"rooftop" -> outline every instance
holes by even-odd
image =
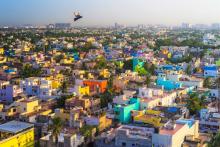
[[[185,124],[174,124],[176,125],[174,129],[168,129],[164,127],[165,128],[160,129],[159,134],[166,135],[173,135],[181,129],[184,125]]]
[[[0,132],[3,132],[14,133],[14,134],[24,130],[30,128],[34,126],[33,124],[23,122],[15,121],[11,121],[0,125]]]

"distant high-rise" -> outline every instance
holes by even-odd
[[[55,28],[62,29],[66,29],[71,27],[71,24],[69,23],[56,23],[55,26]]]
[[[47,28],[50,29],[54,29],[55,27],[55,25],[54,24],[51,24],[47,25]]]
[[[115,23],[115,27],[116,29],[120,27],[121,26],[117,23]]]
[[[182,23],[181,27],[185,29],[190,28],[192,26],[188,23]]]
[[[220,29],[220,23],[213,23],[211,26],[212,29]]]

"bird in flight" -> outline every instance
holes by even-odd
[[[76,21],[82,18],[83,18],[80,14],[79,12],[74,12],[74,17],[75,15],[74,21]]]

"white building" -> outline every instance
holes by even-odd
[[[52,83],[51,81],[44,78],[36,77],[32,77],[28,78],[24,79],[26,80],[21,81],[20,85],[23,90],[25,94],[34,96],[38,96],[40,98],[45,99],[50,98],[54,95],[52,93],[53,91],[52,87]]]

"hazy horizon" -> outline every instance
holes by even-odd
[[[219,5],[220,7],[220,0],[61,0],[0,0],[0,25],[9,25],[32,24],[42,25],[59,22],[73,23],[73,11],[80,11],[84,18],[73,24],[76,26],[107,26],[112,25],[116,22],[120,24],[130,25],[145,24],[157,24],[174,25],[178,25],[184,22],[188,23],[197,24],[203,24],[220,23],[220,18],[218,15],[220,12]]]

